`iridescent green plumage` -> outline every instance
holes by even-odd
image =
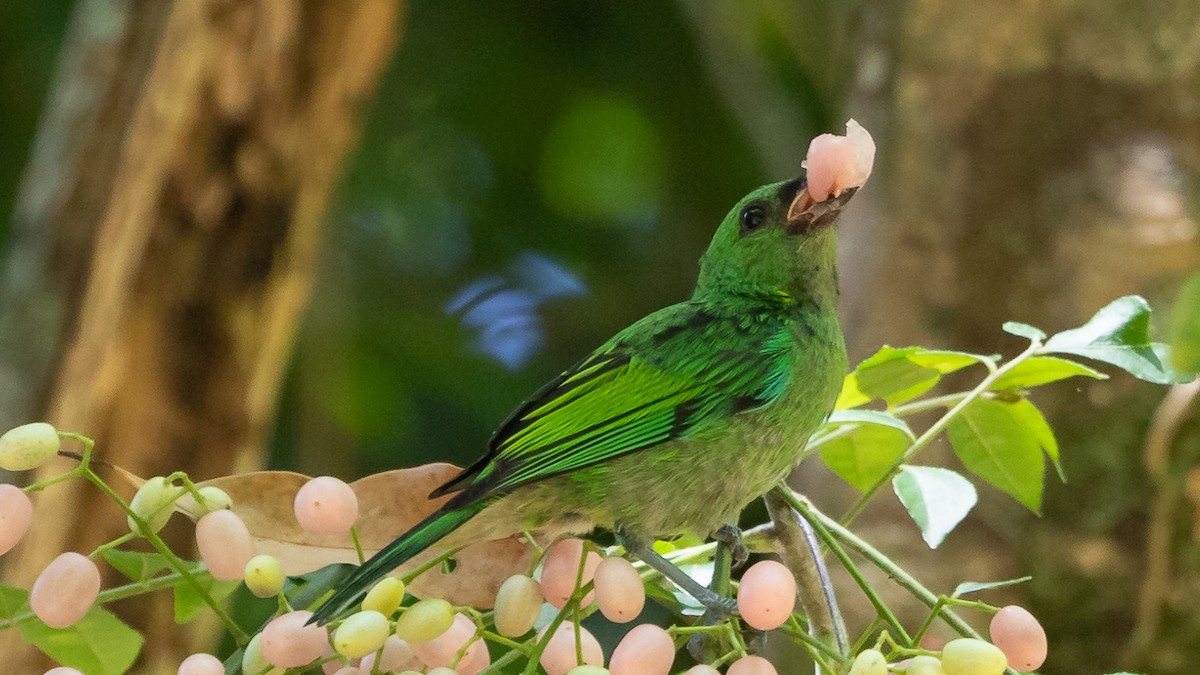
[[[430,496],[456,493],[440,509],[365,563],[315,615],[322,622],[351,607],[376,580],[426,548],[504,537],[523,530],[540,530],[555,534],[585,532],[598,525],[645,538],[693,530],[706,535],[735,517],[742,507],[783,478],[798,460],[806,439],[831,409],[847,364],[837,315],[836,234],[831,224],[854,191],[814,204],[799,180],[762,187],[744,198],[722,222],[702,263],[696,290],[691,299],[651,314],[627,328],[546,385],[509,416],[490,441],[488,453]]]

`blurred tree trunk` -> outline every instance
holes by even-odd
[[[99,457],[146,477],[181,470],[202,479],[258,465],[272,425],[277,395],[309,291],[324,213],[360,124],[361,106],[371,95],[398,39],[402,2],[298,3],[287,0],[82,0],[72,19],[57,80],[21,190],[3,282],[0,378],[10,384],[4,414],[17,418],[31,415],[96,438]],[[6,575],[24,586],[51,557],[64,550],[87,551],[125,530],[124,518],[93,489],[67,483],[38,496],[37,526]],[[183,631],[148,629],[148,670],[156,670],[179,649]],[[171,624],[169,601],[140,605],[123,614],[141,628]],[[191,548],[182,527],[173,541],[180,552]],[[13,672],[36,672],[30,661],[6,666]]]

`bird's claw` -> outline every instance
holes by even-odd
[[[741,530],[736,526],[726,524],[712,534],[714,540],[728,547],[731,554],[733,569],[741,568],[745,563],[749,557],[749,549],[744,543]]]
[[[687,650],[698,663],[710,663],[729,650],[724,634],[706,633],[697,633],[687,641]],[[700,625],[712,626],[725,621],[736,613],[736,601],[730,598],[720,598],[721,602],[705,604],[706,610],[700,621]],[[743,625],[742,635],[749,653],[760,653],[765,641],[765,632]]]

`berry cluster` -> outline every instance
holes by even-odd
[[[292,607],[283,563],[273,556],[257,552],[254,538],[226,492],[214,486],[195,486],[186,476],[175,474],[146,479],[128,504],[108,490],[126,511],[130,533],[88,555],[66,551],[47,565],[29,591],[29,610],[50,628],[65,629],[77,624],[95,605],[102,579],[94,559],[127,540],[142,537],[173,557],[157,535],[177,509],[196,517],[195,536],[199,557],[213,579],[243,583],[254,596],[279,599],[280,612],[244,642],[239,661],[242,673],[281,674],[287,669],[320,666],[327,675],[373,675],[377,673],[475,675],[521,659],[539,665],[549,675],[669,675],[683,645],[699,633],[722,638],[727,649],[708,664],[692,666],[685,675],[748,675],[778,675],[774,666],[765,659],[747,653],[741,630],[802,632],[803,617],[795,612],[797,584],[789,568],[768,559],[749,566],[737,583],[737,617],[708,625],[639,623],[629,630],[606,658],[599,641],[579,621],[595,611],[614,624],[633,624],[644,612],[648,587],[658,583],[654,571],[577,538],[554,542],[524,573],[512,575],[500,585],[491,612],[453,604],[436,596],[419,599],[406,592],[411,578],[386,577],[369,590],[357,611],[327,626],[310,625],[311,607]],[[1047,656],[1046,636],[1035,618],[1021,607],[1011,606],[997,610],[991,624],[991,643],[973,638],[954,639],[938,652],[895,644],[885,632],[873,647],[841,662],[851,675],[1000,675],[1009,665],[1026,671],[1038,668]],[[350,534],[359,518],[358,496],[349,485],[333,477],[309,479],[297,492],[292,506],[295,522],[308,533],[330,535]],[[13,429],[0,438],[0,468],[19,470],[34,468],[60,452],[60,437],[81,438],[38,422]],[[29,529],[35,509],[27,495],[73,474],[101,483],[87,468],[87,453],[78,469],[24,489],[0,483],[0,554],[12,549]],[[192,654],[179,665],[178,675],[215,675],[226,672],[226,665],[212,654]],[[57,667],[46,675],[71,675],[73,668]],[[884,642],[893,647],[885,656]]]

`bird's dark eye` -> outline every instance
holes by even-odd
[[[743,231],[748,232],[756,230],[766,223],[767,217],[767,211],[762,205],[756,204],[750,204],[744,208],[741,214],[741,220]]]

